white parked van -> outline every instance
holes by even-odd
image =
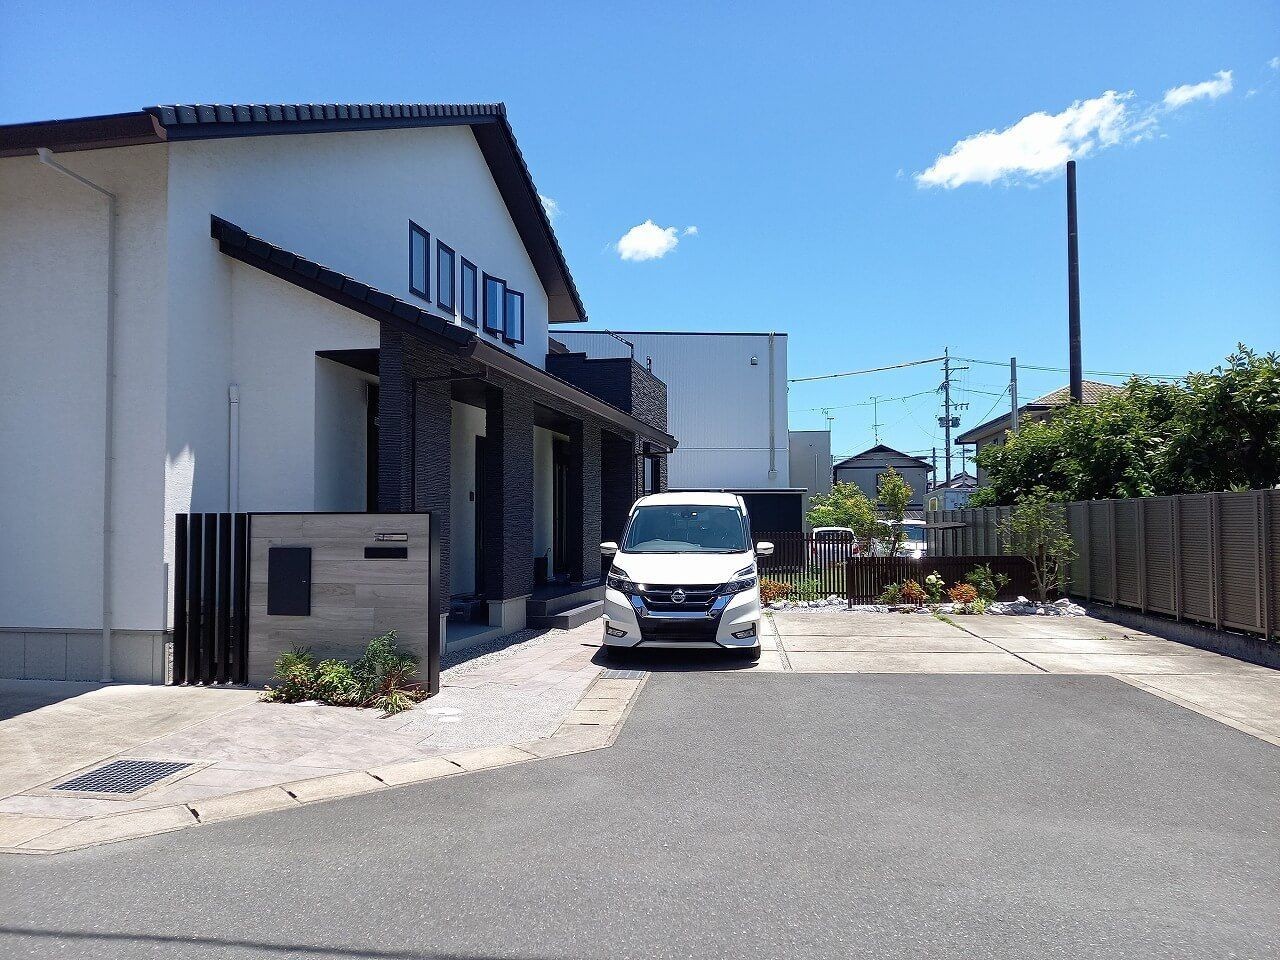
[[[612,557],[605,593],[604,644],[614,648],[654,647],[737,650],[752,660],[760,658],[760,606],[756,557],[771,555],[774,546],[766,541],[752,546],[748,513],[741,497],[730,493],[661,493],[640,498],[632,508],[621,543],[602,543],[602,551]]]

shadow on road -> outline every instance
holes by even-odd
[[[607,668],[641,670],[652,672],[718,672],[748,669],[756,663],[738,651],[727,650],[651,648],[628,649],[608,648],[601,646],[592,658],[594,664]]]

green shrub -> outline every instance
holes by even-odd
[[[984,601],[984,606],[996,600],[999,590],[1008,584],[1010,579],[1007,575],[1000,573],[993,573],[990,564],[984,564],[973,568],[965,578],[966,582],[974,587],[980,599]]]
[[[262,699],[271,702],[293,703],[314,700],[330,705],[378,708],[387,716],[406,710],[426,697],[426,693],[415,680],[418,658],[398,650],[394,631],[372,639],[363,654],[353,662],[327,658],[317,664],[309,648],[295,647],[277,657],[272,684],[264,692]]]
[[[903,602],[903,586],[896,582],[885,585],[878,601],[883,604],[894,605]]]

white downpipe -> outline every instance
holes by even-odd
[[[101,650],[103,683],[112,681],[112,621],[111,598],[113,580],[112,569],[113,440],[114,434],[116,257],[116,196],[99,185],[72,171],[53,159],[53,151],[42,146],[36,150],[40,162],[93,190],[106,199],[108,219],[107,240],[107,268],[105,324],[104,457],[102,511],[103,542],[102,547],[102,629]]]
[[[776,437],[775,414],[776,405],[775,392],[775,334],[771,331],[768,335],[768,405],[769,427],[769,466],[768,477],[771,481],[777,478],[776,457]]]
[[[229,409],[228,432],[228,510],[232,513],[238,512],[239,494],[239,470],[240,400],[237,384],[229,384],[228,389],[228,405]]]

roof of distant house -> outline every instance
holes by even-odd
[[[961,444],[970,444],[993,434],[1000,434],[1009,428],[1011,415],[1007,412],[969,429],[955,438],[955,442]],[[1069,386],[1063,386],[1019,406],[1019,414],[1039,413],[1069,404],[1071,400]],[[1087,405],[1095,404],[1105,397],[1122,391],[1124,386],[1089,380],[1082,380],[1082,402]]]
[[[0,125],[0,158],[35,154],[38,148],[47,147],[54,153],[181,141],[275,135],[367,131],[421,127],[469,125],[548,296],[551,322],[577,322],[588,318],[565,259],[506,116],[505,104],[231,104],[150,106],[134,112],[78,118]]]
[[[948,482],[939,484],[932,490],[943,489],[967,490],[976,488],[977,482],[976,477],[966,471],[954,476]]]
[[[903,466],[917,468],[922,467],[932,472],[933,468],[929,462],[902,452],[883,444],[879,444],[857,454],[846,458],[834,464],[834,468],[853,467]]]

